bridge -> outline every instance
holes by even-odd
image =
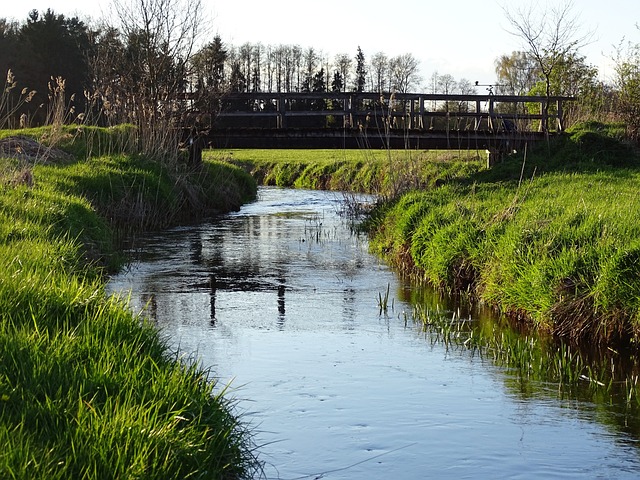
[[[482,95],[396,93],[392,94],[341,92],[303,93],[278,93],[255,92],[227,94],[215,100],[216,113],[195,112],[200,128],[200,140],[215,148],[358,148],[449,149],[484,150],[498,154],[521,147],[525,143],[537,141],[564,132],[564,102],[575,101],[575,97],[494,95],[490,92]]]

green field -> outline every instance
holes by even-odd
[[[238,149],[236,150],[211,150],[205,152],[205,158],[227,161],[244,168],[261,184],[285,187],[339,190],[372,193],[391,197],[410,188],[430,188],[439,181],[465,177],[484,168],[486,161],[485,152],[467,151],[360,150],[274,150]]]

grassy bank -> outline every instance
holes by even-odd
[[[539,145],[535,151],[513,157],[489,171],[479,172],[464,179],[450,181],[436,188],[408,193],[381,207],[368,224],[373,233],[372,248],[403,271],[438,287],[458,292],[463,291],[513,317],[533,323],[536,327],[567,337],[595,342],[638,342],[640,335],[640,200],[638,193],[640,170],[637,153],[618,139],[622,128],[593,124],[577,126],[569,135],[548,145]]]
[[[239,150],[217,150],[205,152],[205,158],[227,161],[245,169],[261,184],[286,187],[334,190],[379,194],[385,196],[394,196],[403,191],[418,188],[429,188],[442,182],[457,178],[463,178],[482,169],[486,162],[483,152],[451,151],[373,150]]]
[[[118,148],[117,131],[70,131],[57,143],[67,152],[20,159],[1,157],[0,208],[0,397],[0,471],[2,478],[236,478],[249,477],[256,469],[250,436],[232,413],[232,404],[215,390],[205,370],[182,363],[164,344],[156,330],[129,313],[124,302],[105,296],[102,267],[115,263],[114,231],[161,227],[223,209],[233,208],[255,194],[255,185],[241,169],[213,162],[193,170],[165,166]],[[101,138],[101,148],[87,142]],[[26,132],[41,137],[46,131]],[[0,132],[0,140],[11,132]]]

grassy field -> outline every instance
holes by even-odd
[[[31,159],[0,158],[0,445],[0,477],[50,479],[87,478],[248,478],[259,468],[252,451],[251,436],[233,414],[233,405],[220,393],[203,368],[184,364],[162,341],[157,330],[129,312],[124,301],[105,296],[103,270],[118,265],[114,231],[159,227],[224,209],[235,208],[255,195],[255,183],[239,168],[210,161],[198,170],[172,169],[115,147],[118,140],[108,141],[109,132],[97,132],[112,154],[90,146],[73,132],[58,144],[75,154]],[[48,131],[26,132],[42,138]],[[0,132],[1,139],[13,132]]]
[[[261,184],[285,187],[338,190],[377,194],[392,197],[403,191],[419,188],[429,188],[440,182],[456,178],[463,178],[484,168],[486,161],[484,152],[468,151],[356,150],[238,150],[205,151],[205,158],[227,161],[245,169]]]
[[[619,128],[590,124],[577,127],[567,137],[537,148],[526,157],[521,154],[488,171],[481,171],[464,179],[452,180],[437,188],[408,193],[381,207],[368,222],[373,234],[372,249],[385,256],[403,271],[438,287],[458,292],[468,292],[471,296],[512,316],[532,323],[539,328],[566,337],[604,343],[620,342],[637,344],[640,337],[640,240],[640,163],[636,152],[618,139]]]

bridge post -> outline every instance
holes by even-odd
[[[343,101],[343,128],[349,128],[353,125],[352,112],[352,96],[350,95],[345,97]]]
[[[547,132],[548,130],[548,108],[544,108],[546,107],[546,103],[544,100],[540,102],[540,111],[541,119],[539,128],[539,132]]]
[[[410,102],[410,111],[408,123],[408,128],[411,129],[414,127],[415,120],[414,115],[415,117],[415,101],[413,98],[409,100]]]
[[[557,110],[556,127],[558,132],[560,133],[564,131],[563,107],[563,103],[562,100],[558,99],[557,102]]]
[[[488,104],[489,102],[488,109],[488,129],[491,131],[496,131],[498,130],[494,128],[494,101],[492,97],[489,97]]]
[[[475,128],[476,132],[480,128],[482,120],[481,107],[481,101],[477,100],[476,101],[476,113],[477,115],[475,119]]]
[[[423,129],[425,128],[425,103],[424,99],[421,95],[419,98],[419,124],[418,128]]]
[[[277,128],[282,129],[286,128],[286,121],[285,117],[286,111],[286,102],[284,96],[281,94],[279,94],[276,101],[277,103],[278,116],[277,117]]]

